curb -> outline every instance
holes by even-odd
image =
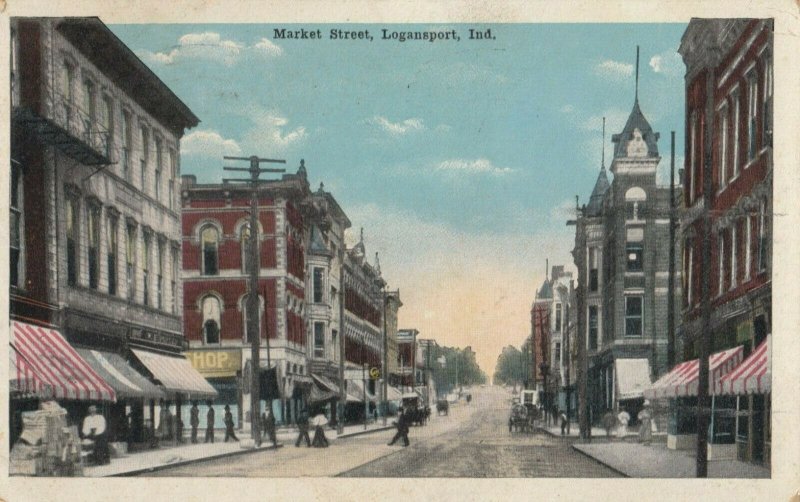
[[[205,461],[218,459],[246,454],[256,452],[272,450],[276,450],[283,447],[282,442],[275,446],[270,446],[248,449],[243,449],[200,458],[185,460],[167,464],[133,470],[100,477],[119,477],[134,476],[171,468],[175,467],[188,465]]]
[[[337,439],[346,439],[352,437],[371,433],[375,432],[379,432],[393,429],[396,428],[392,425],[388,425],[386,426],[382,426],[378,428],[369,429],[345,434],[337,437]]]
[[[570,446],[572,449],[582,455],[607,468],[625,478],[630,478],[631,476],[620,470],[610,465],[587,453],[578,448],[574,444]]]

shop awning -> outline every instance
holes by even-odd
[[[716,391],[718,395],[732,394],[734,395],[763,394],[771,392],[771,336],[768,337],[738,366],[719,380]]]
[[[644,390],[651,386],[649,360],[645,358],[639,359],[624,359],[620,358],[615,360],[615,378],[617,390],[617,399],[622,400],[642,398]]]
[[[188,399],[198,399],[213,398],[217,396],[217,391],[193,368],[188,360],[184,356],[172,357],[132,348],[133,355],[152,373],[154,378],[168,394],[176,393],[183,395]]]
[[[364,385],[363,381],[357,380],[347,380],[347,390],[348,394],[352,394],[360,402],[364,402],[364,397],[366,394],[366,399],[371,402],[375,402],[378,400],[376,395],[371,393],[367,390],[365,395]]]
[[[9,391],[13,394],[19,397],[29,397],[52,398],[54,394],[52,387],[45,382],[45,381],[20,355],[13,346],[9,348]]]
[[[312,379],[323,389],[333,393],[339,395],[340,391],[339,386],[333,381],[325,376],[312,373]]]
[[[402,400],[402,393],[396,388],[391,386],[387,386],[387,395],[386,399],[390,401],[398,401]]]
[[[77,348],[76,350],[87,362],[115,391],[118,398],[134,398],[157,399],[166,397],[164,392],[131,367],[120,355],[103,351]]]
[[[17,321],[11,321],[11,344],[14,350],[11,354],[16,356],[15,366],[22,374],[24,385],[31,385],[30,390],[44,393],[36,397],[49,398],[100,401],[116,401],[115,390],[99,375],[95,372],[58,331]]]
[[[679,364],[644,391],[644,397],[648,399],[669,398],[684,396],[696,396],[698,391],[699,369],[699,359],[693,359]],[[709,357],[709,392],[714,393],[715,384],[721,377],[729,372],[743,360],[743,347],[739,346],[735,348],[725,350],[714,354]]]

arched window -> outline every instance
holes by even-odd
[[[206,225],[201,231],[202,263],[202,271],[203,275],[217,275],[219,270],[218,253],[218,248],[219,234],[216,228],[210,225]]]
[[[251,232],[250,231],[250,226],[247,222],[241,225],[240,232],[240,243],[241,259],[242,273],[248,273],[249,269],[249,256],[250,250],[249,248]]]
[[[641,211],[643,204],[646,200],[646,193],[641,187],[632,187],[626,191],[625,195],[626,211],[626,219],[631,220],[638,220],[641,216]]]
[[[204,344],[220,344],[220,325],[221,309],[218,297],[208,295],[202,300],[203,332]]]

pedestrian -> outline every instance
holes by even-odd
[[[617,432],[617,436],[622,439],[627,435],[627,427],[630,420],[630,416],[628,412],[623,409],[617,416],[617,418],[619,425]]]
[[[110,463],[110,456],[107,439],[106,428],[106,421],[104,416],[97,413],[97,409],[95,405],[91,405],[88,410],[89,414],[84,419],[82,429],[82,436],[93,441],[93,454],[94,460],[97,465],[105,465]]]
[[[277,446],[276,433],[276,423],[274,415],[270,409],[267,409],[262,416],[262,421],[264,433],[269,437],[274,446]]]
[[[637,417],[640,422],[639,439],[643,444],[648,445],[652,442],[652,416],[649,407],[649,400],[644,400],[644,408],[638,413]]]
[[[234,429],[234,423],[231,411],[229,405],[225,405],[224,410],[224,417],[225,433],[224,442],[227,442],[229,438],[235,441],[239,441],[235,434]]]
[[[192,432],[191,433],[191,443],[197,443],[197,435],[199,424],[199,412],[198,405],[197,401],[194,401],[190,410],[190,424]]]
[[[183,443],[183,436],[184,424],[182,420],[181,416],[176,413],[174,421],[176,433],[175,434],[176,441],[179,445]]]
[[[615,428],[617,424],[617,419],[610,410],[603,415],[602,419],[602,423],[604,428],[606,432],[606,437],[610,438],[612,432]]]
[[[393,438],[388,444],[390,446],[394,444],[397,440],[402,438],[404,444],[402,445],[405,447],[409,446],[410,443],[408,437],[409,428],[408,423],[408,419],[402,407],[399,409],[399,413],[397,423],[396,421],[397,432]]]
[[[207,425],[205,439],[205,443],[209,442],[214,443],[215,412],[210,400],[206,402],[208,407],[207,418]]]
[[[568,422],[568,418],[565,412],[566,411],[561,410],[559,417],[560,415],[561,434],[562,436],[566,435],[566,433]]]
[[[297,422],[299,433],[298,437],[295,443],[295,447],[299,447],[302,440],[305,440],[307,447],[311,447],[311,442],[308,431],[309,429],[309,421],[307,413],[304,410],[297,419]]]
[[[328,420],[324,413],[325,412],[319,412],[312,420],[312,424],[315,429],[314,437],[312,441],[312,446],[317,447],[328,447],[329,444],[324,432],[324,426],[328,424]]]

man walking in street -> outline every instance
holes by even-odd
[[[267,409],[265,413],[262,416],[262,420],[264,432],[267,435],[274,446],[277,446],[276,433],[276,424],[274,415],[270,409]]]
[[[235,441],[239,441],[235,434],[234,429],[234,423],[231,411],[229,405],[225,405],[224,410],[224,418],[225,432],[224,443],[231,439]]]
[[[299,435],[295,443],[295,447],[299,447],[302,440],[305,440],[307,447],[311,447],[311,440],[309,436],[309,429],[308,416],[306,412],[302,412],[298,418],[297,423],[299,431]]]
[[[568,423],[568,419],[566,413],[562,410],[560,413],[560,418],[561,434],[563,437],[566,433]]]
[[[214,435],[215,417],[215,413],[211,401],[207,401],[208,410],[207,415],[207,425],[205,439],[205,443],[209,442],[214,443]]]
[[[197,435],[199,424],[199,410],[197,405],[197,401],[194,401],[190,410],[190,423],[192,432],[191,433],[191,443],[197,443]]]
[[[398,419],[396,424],[397,432],[393,438],[388,444],[390,446],[394,444],[398,439],[403,438],[403,446],[406,447],[410,444],[408,437],[409,427],[407,418],[402,407],[399,410],[399,414]]]

